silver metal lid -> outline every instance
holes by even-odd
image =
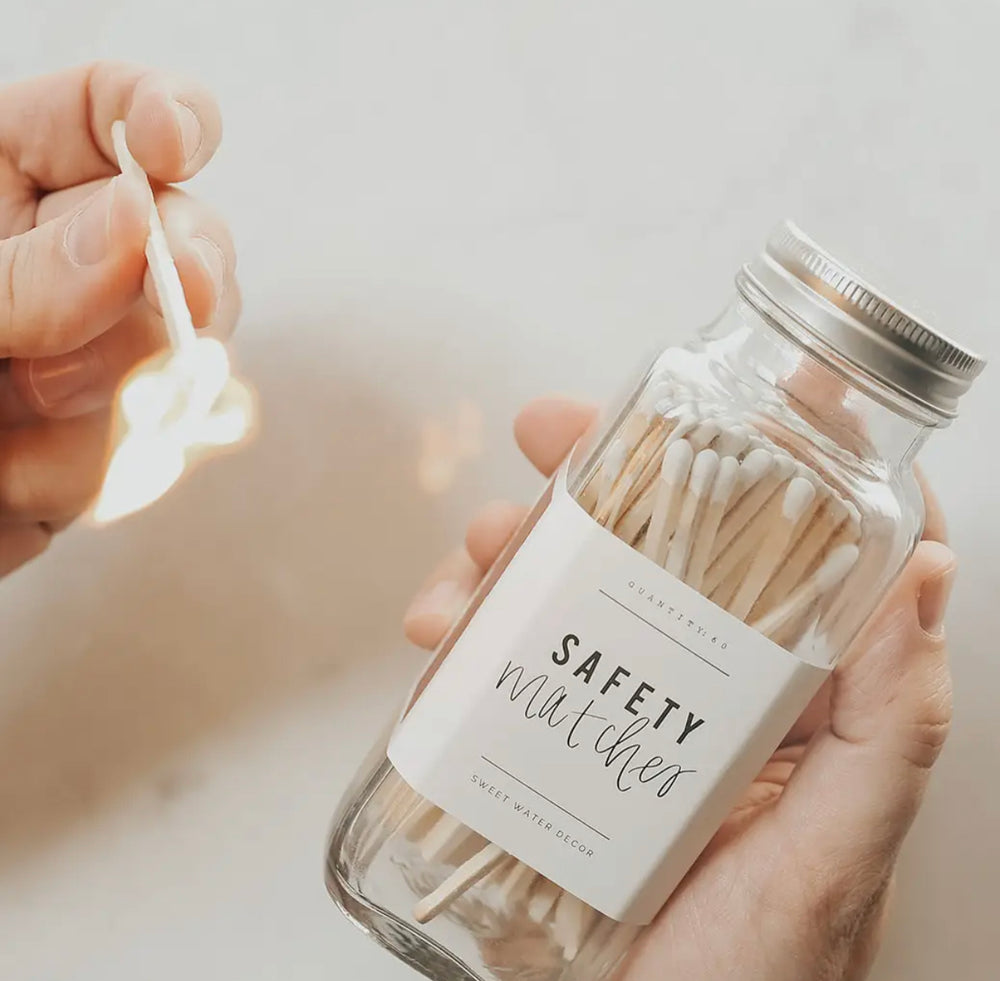
[[[844,358],[885,385],[945,418],[955,417],[959,397],[966,392],[987,362],[906,312],[807,237],[793,223],[786,221],[771,234],[763,252],[743,268],[736,282],[744,296],[755,288],[810,334]]]

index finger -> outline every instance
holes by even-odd
[[[597,417],[598,411],[594,405],[558,396],[534,399],[524,407],[516,418],[514,428],[515,438],[520,448],[530,462],[545,476],[551,476],[575,444],[584,434]]]
[[[166,183],[184,180],[198,172],[214,154],[221,137],[221,116],[215,100],[203,87],[168,74],[116,62],[101,62],[17,83],[0,90],[0,151],[38,190],[57,190],[118,173],[111,138],[111,124],[117,119],[125,119],[128,145],[138,162],[153,179]]]

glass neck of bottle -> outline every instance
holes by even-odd
[[[931,432],[946,421],[883,385],[831,351],[806,342],[792,323],[782,323],[780,311],[761,309],[739,296],[703,336],[710,349],[732,366],[735,375],[750,373],[760,384],[756,386],[764,402],[778,402],[771,407],[796,420],[797,427],[815,435],[857,458],[864,466],[882,471],[907,469]],[[769,411],[765,403],[760,411]]]

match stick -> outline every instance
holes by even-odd
[[[731,603],[748,569],[752,557],[749,553],[741,558],[711,592],[707,590],[707,582],[702,591],[718,606],[728,611]]]
[[[743,462],[746,469],[744,490],[722,521],[712,550],[711,561],[715,561],[740,532],[757,516],[774,493],[794,472],[794,461],[788,456],[761,449],[752,451]],[[764,454],[768,454],[769,462],[764,460]]]
[[[859,551],[856,545],[842,545],[830,552],[818,569],[806,580],[798,585],[787,598],[773,611],[751,624],[757,630],[767,636],[773,635],[791,621],[805,608],[840,584],[858,560]]]
[[[698,532],[698,523],[711,489],[719,464],[718,454],[710,449],[703,449],[694,459],[676,526],[676,530],[669,543],[664,567],[666,571],[683,580],[692,543]]]
[[[708,448],[716,439],[722,431],[720,424],[714,420],[707,420],[695,427],[686,437],[697,454]]]
[[[821,553],[828,550],[831,537],[848,517],[848,510],[845,504],[839,497],[831,496],[826,499],[814,520],[786,557],[781,566],[758,600],[753,612],[759,617],[772,608],[793,589],[805,576]]]
[[[482,838],[449,814],[442,812],[436,823],[423,837],[420,847],[422,858],[429,863],[463,861],[470,849],[477,848],[477,842],[484,842]]]
[[[421,840],[434,826],[444,812],[428,800],[418,795],[419,801],[416,807],[406,816],[401,820],[396,832],[400,836],[415,842]]]
[[[744,620],[780,564],[797,525],[816,497],[816,489],[810,481],[802,477],[795,477],[790,482],[784,494],[780,510],[775,516],[759,549],[754,556],[749,569],[730,605],[730,612],[739,619]]]
[[[661,379],[650,383],[638,400],[622,431],[622,437],[629,450],[634,450],[646,434],[658,410],[658,406],[670,400],[674,394],[675,388],[671,381]]]
[[[562,946],[565,960],[571,962],[576,958],[588,932],[598,915],[594,909],[564,890],[559,898],[555,910],[552,931],[554,939]]]
[[[519,902],[527,897],[535,881],[538,877],[538,873],[528,865],[518,862],[510,870],[505,877],[499,888],[501,901],[506,908],[514,908]]]
[[[693,589],[700,590],[718,530],[719,526],[737,485],[740,466],[736,456],[723,456],[719,464],[708,505],[703,516],[700,529],[693,546],[687,572],[686,581]]]
[[[722,457],[737,457],[747,448],[750,438],[750,430],[744,425],[723,423],[720,434],[712,444],[712,448]]]
[[[145,248],[145,255],[160,305],[171,347],[177,351],[184,350],[198,341],[177,270],[166,237],[147,175],[131,154],[126,141],[126,125],[122,119],[112,123],[111,132],[114,149],[121,172],[141,182],[149,193],[148,237]]]
[[[596,506],[597,510],[602,510],[607,506],[616,481],[625,463],[627,448],[625,441],[617,438],[609,447],[596,478],[597,484],[597,499]]]
[[[454,871],[439,887],[422,899],[415,905],[413,914],[416,921],[422,924],[429,921],[507,858],[507,853],[497,845],[488,844]]]
[[[528,900],[528,915],[535,923],[541,923],[548,917],[556,903],[562,890],[551,881],[543,878],[538,884]]]
[[[776,465],[781,463],[780,458],[776,461],[775,470],[762,479],[748,494],[744,495],[743,501],[758,495],[758,491],[768,492],[762,505],[753,510],[726,547],[710,564],[704,578],[703,587],[710,596],[718,585],[738,566],[745,561],[751,559],[754,551],[761,544],[780,512],[784,495],[780,488],[784,486],[783,473],[793,471],[790,461],[786,471]],[[712,552],[716,552],[719,540],[732,516],[736,515],[742,520],[743,502],[741,500],[722,521]]]
[[[683,492],[694,458],[693,448],[686,440],[680,439],[669,447],[664,454],[650,523],[643,547],[643,553],[659,565],[665,560],[668,543],[679,515]]]

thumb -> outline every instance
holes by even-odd
[[[30,358],[64,353],[85,344],[120,319],[141,294],[145,263],[144,254],[150,198],[147,189],[136,179],[118,176],[84,201],[77,209],[0,243],[0,319],[0,358]]]
[[[834,879],[841,877],[844,888],[868,889],[864,872],[885,878],[919,806],[930,770],[943,745],[951,720],[951,683],[942,624],[956,565],[954,554],[941,542],[923,541],[854,645],[834,671],[829,725],[815,734],[774,812],[788,841],[799,842],[809,866]]]

